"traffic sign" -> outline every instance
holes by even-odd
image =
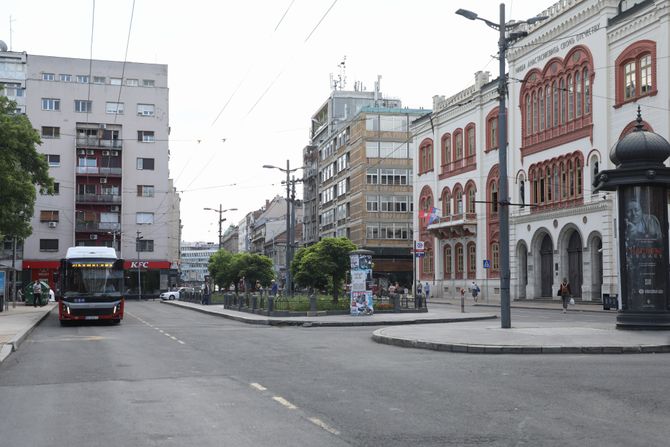
[[[423,257],[425,256],[425,252],[421,251],[422,252],[417,252],[415,253],[416,257]]]
[[[415,249],[418,250],[424,250],[424,242],[422,241],[415,241]]]
[[[484,259],[483,262],[483,268],[485,268],[486,269],[491,268],[491,261],[487,259]]]

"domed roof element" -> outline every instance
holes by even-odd
[[[640,165],[655,166],[662,165],[670,155],[670,143],[663,137],[656,133],[644,130],[642,123],[641,110],[638,105],[637,124],[634,130],[623,137],[617,143],[610,151],[610,159],[617,167],[622,166],[633,166]]]

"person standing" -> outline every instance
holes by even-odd
[[[568,303],[571,295],[571,291],[570,286],[566,278],[564,276],[562,283],[560,284],[558,293],[562,300],[563,309],[563,313],[567,312]]]
[[[425,295],[425,302],[427,305],[427,300],[429,299],[430,291],[430,286],[428,282],[426,281],[424,286],[423,288]]]
[[[480,293],[480,289],[479,287],[473,279],[471,286],[470,284],[470,288],[474,301],[477,302],[479,293]]]
[[[278,292],[278,286],[277,282],[273,279],[271,283],[270,295],[274,297],[276,297]]]
[[[40,281],[35,281],[33,285],[33,299],[34,307],[38,307],[38,303],[41,307],[42,286],[41,288],[41,286]]]

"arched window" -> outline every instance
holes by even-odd
[[[491,191],[490,198],[490,209],[492,214],[498,212],[498,190],[497,181],[492,183],[490,191]]]
[[[463,255],[464,257],[463,249],[463,245],[459,243],[456,246],[456,269],[457,277],[462,277],[462,275],[464,271],[464,262]]]
[[[525,123],[526,125],[526,135],[532,135],[533,132],[532,127],[532,121],[531,116],[532,118],[531,98],[530,94],[526,94],[526,119]]]
[[[470,157],[475,155],[476,151],[475,142],[475,125],[471,123],[465,128],[466,136],[466,157]]]
[[[442,137],[442,161],[443,171],[449,170],[449,165],[452,161],[451,156],[452,156],[451,147],[451,135],[448,133]]]
[[[574,118],[574,90],[573,77],[569,75],[567,78],[568,92],[567,118],[568,122]]]
[[[474,278],[476,274],[476,247],[474,242],[470,242],[468,245],[468,278]]]
[[[456,214],[462,214],[463,212],[463,193],[461,189],[459,189],[455,194]]]
[[[468,190],[467,208],[467,212],[470,213],[475,213],[476,211],[476,202],[475,204],[476,196],[476,192],[474,187],[470,187]]]
[[[548,129],[552,126],[551,115],[551,90],[548,84],[545,88],[546,106],[546,128]]]
[[[458,129],[458,130],[454,132],[454,138],[455,156],[455,160],[459,160],[462,159],[464,154],[463,149],[463,134],[461,129]]]
[[[641,40],[630,45],[616,58],[616,94],[615,107],[619,107],[624,103],[630,101],[649,95],[655,95],[657,91],[656,68],[656,42],[649,40]]]
[[[558,125],[559,109],[559,93],[557,83],[555,80],[552,84],[553,90],[553,125],[554,127]]]
[[[430,243],[426,242],[424,245],[425,253],[422,263],[422,273],[426,275],[432,275],[434,262],[433,255],[433,251]]]
[[[533,92],[532,95],[532,107],[533,113],[532,132],[533,134],[537,132],[538,128],[538,111],[537,96],[535,92]]]
[[[545,118],[544,95],[542,90],[541,89],[538,93],[539,101],[539,131],[543,131],[544,130]]]
[[[452,199],[450,191],[446,188],[443,193],[442,202],[443,216],[447,216],[451,215],[451,199]]]
[[[586,67],[583,71],[584,89],[584,113],[588,115],[591,110],[591,106],[590,82],[588,70]]]
[[[576,98],[576,108],[575,115],[578,119],[582,114],[582,101],[583,103],[582,91],[581,76],[579,71],[575,73]]]
[[[419,162],[420,164],[419,169],[419,173],[422,174],[433,170],[433,145],[432,140],[426,138],[421,144],[419,150],[419,156],[420,154]]]
[[[567,93],[564,79],[560,79],[560,88],[559,86],[560,94],[560,107],[559,116],[560,124],[563,124],[565,122],[566,110],[566,99]]]
[[[547,203],[552,201],[552,184],[551,186],[552,180],[551,169],[548,165],[545,169],[545,174],[546,188],[547,192],[546,199]]]
[[[566,199],[567,197],[567,178],[566,167],[564,162],[561,162],[560,166],[561,172],[561,181],[562,199]]]
[[[578,197],[583,195],[582,186],[582,169],[581,162],[578,158],[575,162],[576,178],[576,194]]]
[[[446,244],[444,248],[444,271],[445,279],[450,279],[452,275],[452,250],[451,245]]]
[[[569,198],[573,198],[575,194],[575,178],[573,166],[573,161],[569,159],[568,163],[569,183]]]
[[[499,265],[499,243],[496,241],[491,244],[492,266],[493,270],[499,270],[500,266]]]
[[[497,130],[498,122],[498,118],[496,115],[496,117],[490,120],[490,131],[489,135],[490,139],[490,143],[489,148],[494,148],[498,147],[498,128]]]

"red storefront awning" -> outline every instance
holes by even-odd
[[[60,265],[60,261],[32,260],[23,260],[23,270],[30,269],[58,269]]]
[[[126,260],[124,263],[124,269],[137,269],[139,264],[140,270],[153,270],[170,269],[171,265],[170,261],[130,261]]]

